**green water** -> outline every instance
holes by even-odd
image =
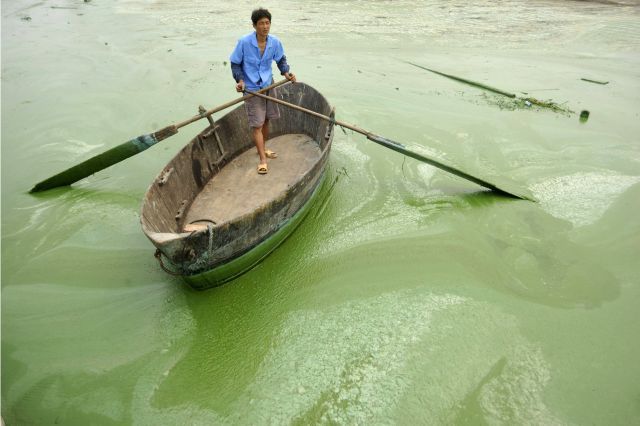
[[[297,77],[319,89],[337,109],[337,118],[405,144],[487,180],[508,178],[531,191],[540,202],[516,201],[487,193],[477,186],[373,144],[356,133],[336,131],[324,197],[293,235],[258,267],[227,285],[198,293],[161,271],[139,226],[139,209],[146,188],[165,163],[205,124],[194,124],[152,149],[69,187],[31,196],[27,192],[36,182],[119,143],[193,116],[201,103],[208,109],[237,97],[227,61],[236,39],[250,30],[252,2],[170,1],[22,1],[2,2],[2,415],[7,425],[52,424],[571,424],[640,424],[640,268],[637,261],[640,244],[640,7],[634,2],[519,1],[483,2],[444,1],[282,1],[269,6],[274,15],[272,31],[282,39]],[[527,97],[553,101],[576,113],[564,114],[537,108],[505,108],[503,98],[403,63],[408,61]],[[578,120],[581,110],[590,110],[588,122]],[[606,86],[587,82],[582,78],[610,82]]]

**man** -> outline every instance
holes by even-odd
[[[237,92],[250,91],[257,91],[273,83],[272,62],[275,61],[282,75],[292,82],[296,81],[295,75],[291,72],[285,56],[283,47],[279,39],[269,34],[271,22],[271,15],[268,10],[262,8],[252,11],[251,18],[255,31],[241,38],[238,42],[230,58],[232,73],[236,83]],[[245,100],[245,107],[252,132],[252,137],[257,149],[260,159],[257,171],[260,175],[268,172],[267,158],[277,158],[277,153],[265,149],[265,143],[268,138],[268,120],[280,118],[279,109],[276,103],[255,96]],[[275,89],[265,93],[270,96],[275,96]]]

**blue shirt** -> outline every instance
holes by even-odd
[[[287,63],[282,44],[278,38],[272,35],[268,35],[264,52],[261,57],[257,40],[256,33],[253,32],[242,37],[238,42],[230,57],[232,71],[236,80],[243,79],[247,90],[256,91],[261,89],[271,84],[273,80],[272,69],[272,61],[276,62],[281,73],[289,72],[289,67]],[[242,75],[238,72],[233,72],[234,67],[238,71],[238,66],[241,67]]]

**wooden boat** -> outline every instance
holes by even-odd
[[[269,160],[269,172],[260,176],[256,169],[259,160],[251,135],[243,104],[218,120],[209,119],[209,126],[192,139],[169,163],[151,184],[144,198],[141,215],[141,222],[144,233],[157,248],[156,254],[163,268],[169,272],[180,275],[194,288],[203,289],[222,284],[247,271],[277,247],[301,222],[319,191],[328,159],[333,135],[334,123],[290,108],[280,106],[281,119],[270,121],[270,139],[266,142],[267,148],[278,153],[278,158]],[[327,101],[318,91],[302,82],[278,87],[276,97],[291,103],[334,118],[334,112]]]

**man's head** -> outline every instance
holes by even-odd
[[[268,10],[263,8],[260,8],[253,11],[251,17],[254,27],[256,26],[261,19],[266,18],[267,18],[270,23],[271,21],[271,14]]]
[[[270,29],[271,19],[271,15],[269,11],[265,9],[260,8],[252,12],[252,17],[253,26],[258,36],[263,37],[267,37],[269,33]]]

